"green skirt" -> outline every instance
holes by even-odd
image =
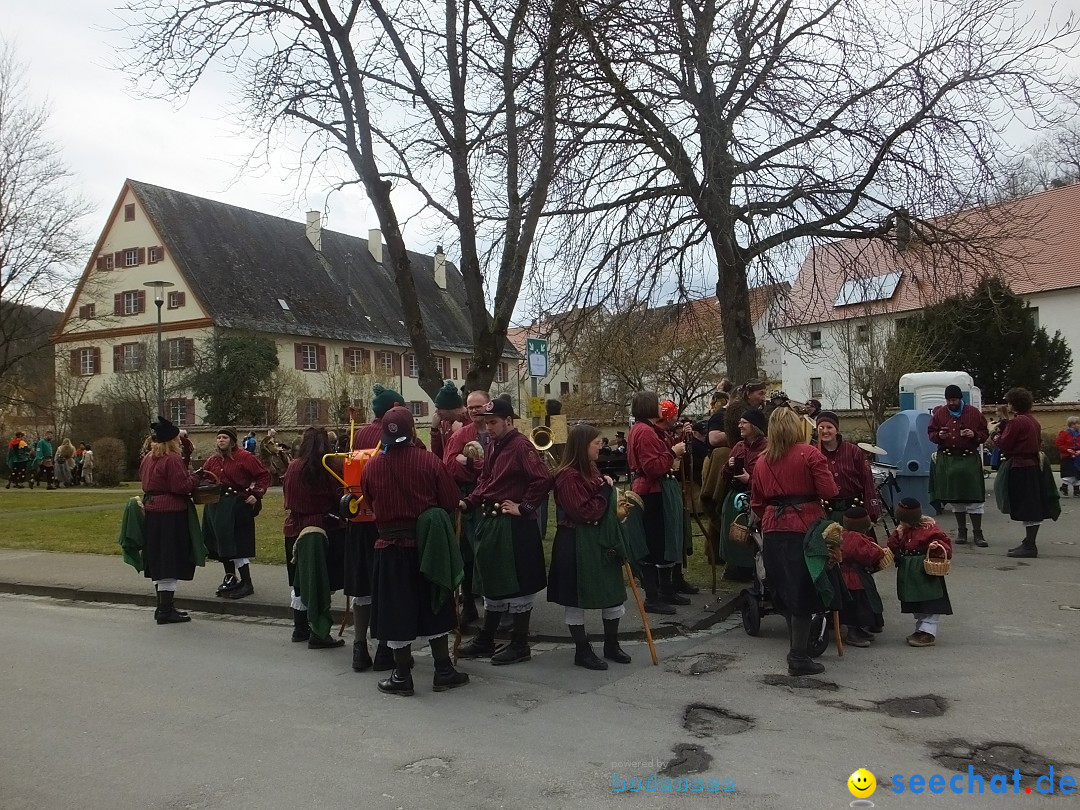
[[[954,455],[939,451],[934,454],[930,469],[929,489],[930,501],[940,511],[939,504],[954,503],[983,503],[986,496],[983,465],[979,454],[975,452],[964,455]]]
[[[720,535],[720,556],[731,566],[753,568],[755,555],[753,546],[748,543],[738,543],[730,540],[729,533],[732,522],[738,513],[734,506],[734,502],[737,492],[729,490],[723,504],[719,529]]]
[[[923,568],[924,554],[913,554],[898,557],[897,562],[897,596],[903,602],[927,602],[943,598],[946,594],[944,582],[944,577],[932,576],[926,573]]]

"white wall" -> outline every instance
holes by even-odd
[[[1038,324],[1046,330],[1051,337],[1058,329],[1072,351],[1072,376],[1070,382],[1057,400],[1070,403],[1080,401],[1080,287],[1069,289],[1035,294],[1024,298],[1030,305],[1038,308]]]

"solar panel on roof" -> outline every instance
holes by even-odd
[[[867,279],[855,279],[847,281],[841,288],[834,303],[837,307],[889,299],[894,295],[903,272],[898,271]]]

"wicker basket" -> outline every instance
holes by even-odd
[[[887,546],[883,550],[883,555],[879,562],[875,571],[881,571],[893,566],[895,562],[893,552]]]
[[[929,546],[923,564],[924,572],[931,576],[945,576],[949,573],[951,566],[951,562],[948,558],[946,548],[939,542],[934,541]],[[935,551],[939,552],[935,555]]]
[[[742,545],[750,544],[751,534],[749,525],[750,521],[750,512],[741,512],[735,516],[729,528],[729,540],[734,543]]]
[[[195,487],[191,493],[192,501],[197,505],[216,504],[221,500],[222,490],[223,489],[217,476],[212,472],[202,469],[201,474],[213,479],[212,481],[204,481]]]

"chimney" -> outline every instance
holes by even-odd
[[[306,215],[306,234],[309,241],[317,252],[321,252],[322,247],[321,238],[321,215],[319,211],[308,211]]]
[[[368,246],[369,251],[376,262],[382,264],[382,249],[383,247],[380,229],[374,229],[369,229]]]
[[[447,285],[446,279],[445,258],[445,254],[441,245],[436,248],[434,256],[433,270],[435,283],[439,289],[445,290]]]

